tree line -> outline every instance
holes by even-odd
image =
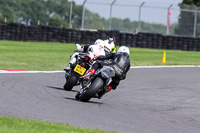
[[[176,34],[189,36],[193,36],[194,31],[194,27],[195,15],[196,15],[197,15],[196,26],[196,35],[199,36],[200,34],[200,14],[199,12],[196,14],[196,11],[199,11],[198,7],[199,8],[200,6],[200,0],[183,0],[182,3],[179,4],[181,10],[182,9],[194,10],[194,12],[181,11],[180,15],[179,16],[178,25],[175,29],[174,31]],[[190,6],[187,6],[188,5]]]
[[[69,28],[70,3],[68,0],[0,0],[0,22],[4,22],[6,17],[8,23],[9,22],[20,23],[28,25],[37,25],[39,19],[41,25],[45,25],[57,27],[62,27]],[[90,11],[86,9],[85,25],[85,29],[91,29],[108,30],[109,23],[109,19],[106,19],[98,14]],[[130,19],[112,18],[112,30],[118,30],[128,32],[135,32],[138,27],[138,21],[131,21]],[[179,19],[179,24],[172,24],[170,30],[172,34],[183,34],[188,34],[192,33],[193,27],[188,28],[183,24],[186,22],[193,23],[192,15],[186,15],[181,12]],[[82,13],[83,5],[77,5],[74,1],[73,3],[72,26],[72,28],[76,29],[80,29],[81,25],[82,17]],[[144,32],[148,32],[159,33],[166,34],[166,25],[153,23],[142,22],[141,23],[141,30]],[[182,4],[187,4],[191,5],[200,6],[199,0],[183,0]]]

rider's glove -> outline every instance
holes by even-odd
[[[103,60],[105,56],[99,56],[95,59],[98,60]]]

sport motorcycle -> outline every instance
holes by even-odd
[[[102,66],[104,67],[99,69],[95,72],[94,76],[93,74],[89,80],[85,80],[84,78],[80,78],[80,91],[78,92],[77,93],[75,97],[77,99],[84,102],[88,102],[91,98],[98,98],[100,99],[107,90],[108,89],[108,85],[112,82],[112,77],[116,76],[115,75],[115,71],[112,67],[108,66]]]

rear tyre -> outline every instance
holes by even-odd
[[[84,93],[79,96],[79,99],[84,102],[88,102],[94,95],[95,97],[95,95],[98,91],[99,89],[103,88],[103,84],[104,84],[102,79],[100,77],[96,77],[94,80],[94,81],[90,86]]]
[[[71,91],[72,89],[76,84],[80,76],[80,75],[75,72],[73,72],[69,77],[64,86],[64,89],[67,91]]]

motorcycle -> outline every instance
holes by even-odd
[[[101,98],[102,94],[107,91],[108,86],[112,81],[112,77],[116,76],[115,75],[115,71],[112,67],[108,66],[104,66],[103,68],[97,70],[94,75],[93,74],[89,80],[80,79],[80,91],[78,92],[77,93],[75,97],[76,99],[84,102],[88,102],[91,98]]]
[[[64,85],[64,89],[70,92],[75,85],[79,85],[80,82],[79,81],[80,77],[85,75],[90,68],[94,62],[93,59],[94,59],[100,55],[105,55],[105,51],[104,51],[102,46],[100,45],[91,45],[90,47],[89,45],[88,52],[86,53],[77,53],[79,52],[74,53],[76,58],[76,62],[74,66],[70,71],[66,71],[65,75],[66,81],[66,83]],[[81,46],[76,46],[79,47]]]
[[[64,86],[64,89],[68,91],[71,91],[74,86],[79,84],[79,79],[82,75],[83,77],[85,73],[89,70],[93,63],[91,59],[88,54],[89,53],[81,53],[77,55],[76,56],[77,59],[74,69],[72,69],[69,71],[65,73],[66,82]]]

